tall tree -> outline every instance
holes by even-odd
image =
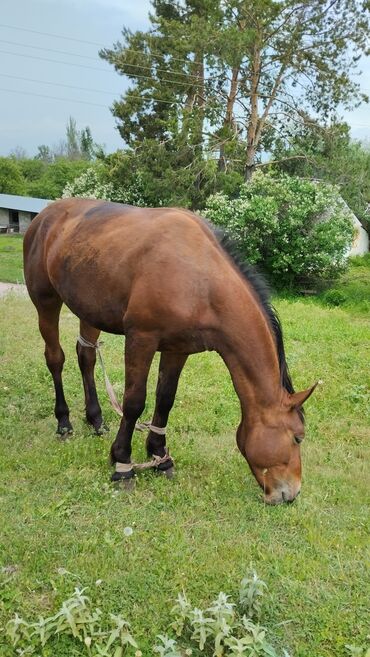
[[[72,160],[81,159],[80,142],[80,134],[77,128],[77,124],[75,119],[70,116],[67,123],[66,130],[67,158]]]
[[[94,149],[95,147],[90,127],[86,125],[86,128],[82,129],[80,135],[80,151],[82,158],[88,160],[92,160],[94,156]]]
[[[349,107],[366,99],[351,76],[361,55],[365,50],[369,26],[369,0],[185,0],[181,1],[152,0],[153,11],[150,15],[151,27],[147,32],[123,30],[123,40],[99,54],[131,81],[130,87],[112,107],[121,136],[130,147],[137,149],[149,140],[161,145],[175,166],[188,167],[201,161],[206,150],[217,154],[219,170],[240,169],[249,180],[264,148],[270,148],[275,135],[280,135],[289,120],[300,124],[304,122],[309,112],[327,123],[333,118],[339,105]]]
[[[229,24],[245,20],[254,32],[250,47],[242,61],[241,77],[249,81],[236,97],[247,112],[242,119],[246,132],[245,167],[246,177],[249,178],[254,168],[257,150],[266,127],[273,125],[275,129],[281,131],[288,120],[300,123],[305,119],[308,109],[327,122],[334,117],[339,104],[349,107],[368,98],[360,92],[360,87],[350,77],[362,52],[366,49],[369,26],[369,3],[365,1],[349,0],[309,1],[285,0],[281,2],[255,0],[247,3],[243,0],[233,0],[229,3],[228,15]]]
[[[35,159],[40,160],[45,163],[49,164],[53,161],[54,157],[52,150],[49,146],[48,146],[44,144],[38,146],[38,151],[36,155],[35,154]]]

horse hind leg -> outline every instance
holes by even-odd
[[[37,305],[40,332],[45,342],[45,357],[47,366],[52,376],[55,390],[55,414],[57,421],[57,433],[63,436],[73,431],[69,418],[69,409],[65,399],[62,380],[62,373],[65,357],[59,341],[59,319],[62,302],[60,298],[56,295],[43,300],[42,305]]]
[[[94,429],[97,435],[103,434],[108,429],[103,421],[101,409],[98,399],[94,376],[94,371],[96,360],[96,351],[93,347],[83,346],[77,340],[76,347],[78,361],[83,381],[85,397],[86,420]],[[92,344],[96,345],[101,331],[82,321],[80,323],[80,336]]]
[[[177,389],[179,378],[187,359],[187,355],[163,352],[160,359],[158,379],[156,394],[156,404],[152,424],[155,428],[164,429],[167,424],[169,414],[173,406]],[[166,435],[162,433],[157,433],[151,430],[148,435],[146,444],[148,455],[151,456],[154,454],[163,457],[166,453]],[[174,465],[172,459],[168,459],[157,466],[157,470],[164,473],[167,477],[171,477],[174,472]]]

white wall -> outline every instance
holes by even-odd
[[[8,226],[9,222],[9,210],[5,208],[0,208],[0,225],[3,226]]]
[[[369,237],[366,231],[365,231],[357,217],[353,216],[353,222],[355,230],[355,234],[351,249],[348,256],[363,255],[369,251]]]

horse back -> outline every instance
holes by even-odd
[[[76,315],[95,326],[113,332],[122,333],[129,325],[139,325],[144,329],[151,327],[163,332],[170,327],[173,332],[200,327],[212,322],[210,296],[213,282],[223,276],[226,261],[212,232],[200,218],[190,212],[173,208],[146,209],[87,199],[68,199],[52,203],[35,218],[26,234],[24,243],[25,275],[31,296],[37,296],[39,289],[47,287],[55,291]]]

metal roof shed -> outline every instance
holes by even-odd
[[[44,199],[14,195],[4,194],[0,194],[0,232],[24,232],[34,217],[52,201],[48,199]]]

